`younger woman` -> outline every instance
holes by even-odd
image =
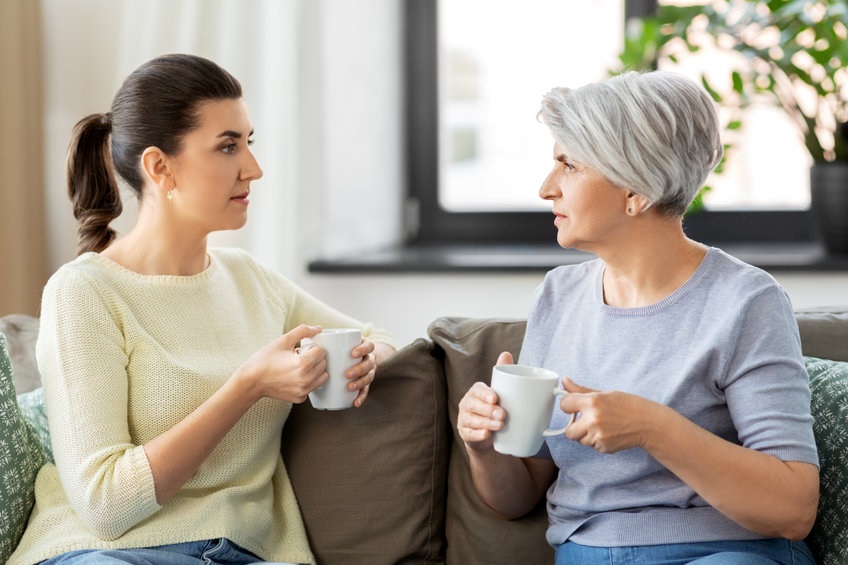
[[[44,290],[37,352],[56,463],[44,466],[36,481],[36,503],[26,533],[9,563],[113,563],[166,564],[278,562],[313,563],[295,496],[279,451],[281,431],[292,404],[301,402],[328,378],[321,349],[296,349],[301,339],[317,334],[324,327],[361,327],[364,339],[350,354],[362,360],[347,374],[359,407],[366,398],[376,365],[394,352],[389,335],[339,313],[237,249],[208,249],[207,236],[214,231],[242,228],[247,219],[252,183],[263,174],[250,148],[253,130],[237,79],[211,61],[192,55],[170,55],[151,60],[131,74],[118,92],[109,113],[90,116],[77,123],[68,158],[68,189],[79,224],[80,256],[57,271]],[[140,200],[137,225],[119,240],[108,225],[122,210],[114,170]]]

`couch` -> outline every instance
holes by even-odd
[[[407,345],[381,367],[364,407],[345,411],[317,411],[307,403],[295,406],[282,434],[282,452],[299,501],[312,547],[320,564],[372,565],[409,563],[490,564],[523,564],[552,563],[553,553],[543,539],[547,521],[543,503],[522,519],[506,521],[487,508],[477,497],[469,476],[466,454],[455,433],[458,401],[475,380],[488,381],[491,367],[501,351],[519,352],[525,328],[524,320],[444,317],[432,322],[425,337]],[[819,517],[808,541],[821,564],[848,564],[848,327],[848,309],[830,308],[796,313],[811,381],[816,436],[822,462],[822,492]],[[25,374],[32,344],[15,344],[12,365],[22,373],[15,378],[19,393],[38,388],[38,374]],[[37,320],[21,317],[16,322],[28,328],[11,333],[24,334],[37,326]]]

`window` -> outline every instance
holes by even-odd
[[[648,13],[656,2],[628,0],[596,0],[589,2],[563,2],[559,0],[528,0],[520,3],[485,3],[485,16],[480,16],[480,0],[407,0],[406,9],[408,176],[410,193],[408,221],[410,242],[424,244],[553,242],[549,206],[537,197],[538,188],[550,168],[551,139],[546,128],[534,119],[542,93],[557,83],[576,85],[602,78],[616,62],[626,18]],[[776,157],[767,150],[758,152],[731,176],[710,180],[715,189],[708,196],[706,210],[687,217],[685,227],[693,238],[709,243],[814,242],[815,234],[808,212],[806,165],[802,163],[793,177],[775,167],[775,161],[785,164],[791,157]],[[777,186],[787,187],[779,201],[774,198]],[[760,125],[775,128],[775,120],[766,117]],[[493,56],[495,63],[488,65],[480,53]],[[782,136],[762,128],[767,139]],[[751,181],[751,170],[762,175]]]
[[[552,81],[570,81],[577,85],[602,79],[615,64],[622,45],[624,16],[622,0],[596,0],[588,2],[564,2],[560,0],[523,0],[520,4],[489,2],[486,8],[485,26],[478,24],[480,0],[450,0],[437,3],[437,27],[439,46],[438,106],[440,111],[438,144],[439,160],[439,205],[448,211],[547,210],[549,205],[537,197],[538,183],[550,167],[552,139],[544,126],[534,119],[542,94],[553,86]]]

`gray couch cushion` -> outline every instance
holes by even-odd
[[[807,356],[838,361],[848,361],[848,307],[838,307],[807,309],[796,311],[796,317],[801,337],[803,353]]]
[[[17,394],[28,392],[40,387],[41,382],[37,367],[35,356],[35,344],[38,332],[39,321],[35,317],[19,314],[12,314],[0,318],[0,332],[7,337],[9,353],[14,374],[14,383]]]

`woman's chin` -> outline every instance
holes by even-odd
[[[564,249],[574,248],[574,243],[575,243],[572,239],[567,237],[564,233],[558,233],[557,237],[557,241],[558,245]]]
[[[247,223],[247,215],[246,211],[237,218],[233,218],[230,223],[231,225],[226,229],[231,230],[237,230],[243,228]]]
[[[557,243],[561,248],[566,249],[572,249],[574,250],[592,253],[591,249],[588,248],[592,246],[585,241],[579,241],[573,238],[566,237],[562,234],[559,234],[557,238]]]
[[[244,227],[247,222],[245,217],[244,219],[236,221],[230,221],[222,224],[212,231],[233,231],[238,230]]]

